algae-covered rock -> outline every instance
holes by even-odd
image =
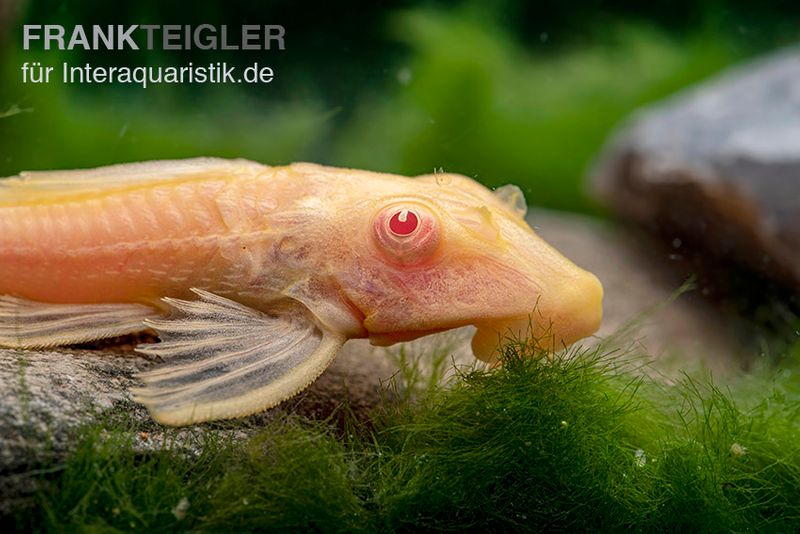
[[[97,420],[109,411],[123,412],[134,421],[141,421],[142,432],[161,427],[153,422],[145,409],[132,401],[129,388],[138,385],[134,374],[150,368],[157,363],[127,348],[112,347],[97,350],[65,348],[29,351],[0,349],[0,473],[13,471],[33,464],[45,454],[62,452],[68,448],[71,431],[83,424]],[[380,380],[388,380],[395,370],[390,355],[371,351],[359,343],[354,343],[313,385],[295,400],[295,409],[310,416],[322,419],[330,415],[339,404],[349,400],[356,411],[367,409],[380,401]]]
[[[800,124],[800,48],[793,48],[735,69],[637,114],[609,144],[593,173],[593,187],[598,194],[624,218],[648,226],[677,246],[688,245],[701,251],[703,256],[716,260],[716,265],[738,264],[800,294]]]
[[[124,419],[133,439],[143,451],[163,445],[165,429],[152,421],[146,409],[132,401],[129,388],[136,385],[135,373],[148,369],[157,363],[132,351],[130,343],[95,349],[62,348],[30,351],[0,349],[0,517],[15,505],[15,501],[28,497],[33,489],[41,465],[48,465],[71,449],[81,437],[80,430],[85,425]],[[381,382],[388,380],[397,368],[388,352],[371,350],[362,343],[353,343],[311,387],[289,403],[290,409],[316,419],[327,419],[346,401],[355,417],[362,417],[381,400]],[[273,412],[268,411],[243,424],[229,427],[205,425],[178,435],[182,446],[192,448],[192,431],[236,432],[245,437]]]

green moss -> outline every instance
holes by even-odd
[[[592,356],[570,362],[558,360],[550,364],[511,357],[503,368],[493,373],[474,372],[464,377],[445,394],[433,394],[422,405],[404,407],[411,412],[399,418],[404,423],[385,426],[378,434],[385,460],[380,466],[380,484],[376,493],[383,520],[390,524],[451,530],[467,527],[501,529],[531,525],[578,528],[618,525],[625,515],[627,490],[619,485],[633,468],[634,439],[632,421],[639,416],[632,403],[637,381],[617,385],[617,379],[600,372]]]
[[[20,511],[13,527],[48,531],[121,530],[175,531],[262,530],[379,531],[410,530],[621,530],[654,531],[789,530],[800,521],[800,382],[792,370],[761,370],[722,389],[708,379],[688,378],[670,385],[643,376],[634,359],[595,350],[577,350],[551,361],[521,345],[509,344],[504,366],[491,372],[469,371],[455,378],[447,388],[418,388],[414,396],[390,396],[368,425],[351,420],[345,435],[328,425],[283,413],[249,439],[234,439],[237,426],[204,426],[191,430],[168,430],[166,439],[151,452],[142,452],[135,427],[123,420],[84,429],[80,444],[61,466],[46,466],[35,507]]]
[[[196,456],[187,455],[184,451],[175,449],[169,440],[152,453],[140,453],[135,446],[136,433],[133,427],[118,422],[116,427],[106,430],[99,426],[86,429],[78,447],[62,466],[57,466],[56,477],[49,478],[38,497],[40,504],[38,517],[22,516],[19,522],[27,527],[52,531],[154,529],[159,531],[176,522],[172,510],[183,496],[207,492],[225,458],[231,452],[217,438],[204,440]],[[203,514],[203,502],[197,500],[190,511],[192,517]]]
[[[356,458],[322,426],[288,417],[268,427],[242,447],[235,463],[223,475],[213,493],[213,509],[201,526],[213,530],[242,529],[246,531],[277,528],[296,531],[301,530],[350,532],[363,527],[367,515],[358,494]]]

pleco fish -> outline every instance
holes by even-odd
[[[560,348],[597,331],[601,317],[602,288],[596,277],[574,265],[539,238],[525,222],[526,202],[517,186],[506,186],[493,191],[461,175],[433,174],[414,178],[301,163],[275,168],[248,161],[204,158],[116,165],[89,170],[28,172],[0,181],[0,347],[32,348],[71,344],[153,329],[162,341],[137,347],[138,352],[163,358],[164,364],[139,375],[144,385],[134,391],[135,399],[146,405],[158,422],[175,425],[247,415],[275,405],[302,390],[326,369],[347,339],[368,337],[375,345],[387,345],[463,325],[478,327],[471,345],[477,358],[495,362],[500,338],[509,335],[541,337],[546,349]]]

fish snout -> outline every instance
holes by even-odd
[[[557,350],[593,334],[599,329],[602,319],[603,312],[602,307],[603,287],[596,275],[583,270],[579,279],[569,285],[569,289],[564,291],[563,301],[554,303],[557,309],[553,314],[551,335],[553,340],[553,346],[548,350]]]

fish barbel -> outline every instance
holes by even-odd
[[[573,264],[537,236],[525,221],[526,203],[519,188],[508,185],[493,191],[464,176],[449,174],[424,175],[415,178],[302,163],[272,167],[249,161],[200,158],[115,165],[88,170],[27,172],[0,181],[0,346],[19,348],[51,347],[154,329],[162,341],[136,347],[139,352],[160,357],[165,363],[139,375],[144,385],[133,392],[136,400],[145,404],[159,422],[176,425],[241,416],[271,407],[302,390],[322,373],[348,339],[367,338],[384,346],[463,325],[476,325],[472,351],[483,361],[496,361],[500,339],[509,333],[535,338],[551,351],[596,332],[602,315],[602,287],[595,276]]]

